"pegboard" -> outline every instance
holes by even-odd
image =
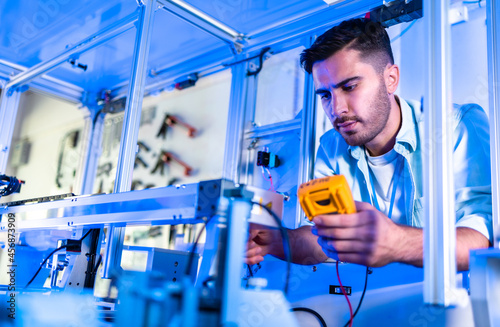
[[[173,184],[193,183],[203,180],[222,178],[222,173],[231,77],[230,72],[227,70],[199,80],[195,86],[184,90],[175,90],[146,98],[144,100],[138,139],[139,149],[133,175],[133,189],[139,189],[150,187],[161,187]],[[110,114],[105,118],[101,151],[96,179],[94,186],[94,192],[111,193],[113,189],[123,121],[123,112],[118,114]],[[170,163],[155,168],[164,151],[171,157]],[[167,115],[177,121],[164,128]],[[190,167],[189,172],[174,159],[179,159]],[[186,127],[181,123],[185,123],[196,129],[193,133]]]

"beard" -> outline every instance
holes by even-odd
[[[343,116],[336,119],[333,124],[336,131],[340,133],[348,145],[353,146],[360,146],[370,142],[378,135],[381,133],[386,126],[390,115],[391,105],[385,84],[381,82],[375,98],[369,106],[370,110],[366,118],[363,119],[358,116]],[[339,129],[338,125],[349,121],[358,122],[361,128],[358,127],[356,131],[341,132]]]

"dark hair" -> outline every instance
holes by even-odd
[[[316,62],[325,60],[339,51],[345,48],[356,50],[361,52],[361,58],[366,58],[373,55],[377,55],[377,63],[382,59],[384,64],[394,64],[394,60],[389,37],[385,29],[380,23],[362,18],[358,18],[345,21],[327,31],[318,37],[311,47],[303,51],[300,56],[300,62],[302,67],[311,74],[313,65]],[[374,67],[377,69],[381,67]]]

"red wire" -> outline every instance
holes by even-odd
[[[336,270],[338,279],[342,292],[346,299],[349,307],[350,313],[349,327],[351,327],[352,326],[353,316],[352,306],[349,299],[341,282],[339,271],[339,262],[337,259],[336,264]]]
[[[274,192],[275,192],[271,173],[268,169],[267,172],[269,175],[267,178],[265,174],[264,173],[265,171],[263,167],[262,168],[262,174],[264,178],[265,179],[270,181],[270,188],[267,190],[270,190]]]
[[[269,173],[269,178],[271,185],[271,191],[275,192],[273,191],[275,191],[274,188],[272,176],[270,172]]]

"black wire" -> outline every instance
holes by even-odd
[[[254,59],[261,56],[260,52],[259,54],[249,57],[248,58],[233,62],[226,64],[221,64],[225,67],[228,67],[244,62]]]
[[[48,259],[56,252],[64,248],[68,247],[68,245],[64,245],[62,246],[57,248],[50,253],[44,260],[40,266],[35,274],[27,284],[25,287],[26,289],[32,283],[41,270]]]
[[[102,255],[99,255],[99,258],[96,264],[94,270],[93,268],[92,274],[96,274],[99,266],[102,261]]]
[[[82,242],[89,234],[92,230],[93,229],[89,229],[89,230],[84,236],[79,239],[80,242]]]
[[[249,274],[250,277],[254,277],[254,275],[250,265],[248,263],[247,266]]]
[[[363,291],[361,296],[360,301],[353,315],[349,320],[344,326],[345,327],[347,327],[351,322],[354,318],[358,312],[360,308],[364,298],[367,287],[368,275],[371,274],[371,268],[369,267],[366,268],[365,282]]]
[[[291,268],[291,257],[292,259],[290,243],[287,230],[284,227],[280,219],[271,209],[264,205],[260,203],[256,202],[252,202],[252,204],[255,204],[261,207],[265,210],[272,216],[279,228],[282,236],[284,253],[285,254],[285,258],[287,262],[287,270],[286,281],[285,285],[284,290],[285,295],[288,294],[290,274]]]
[[[301,307],[294,307],[296,308],[291,308],[292,313],[293,312],[296,312],[301,311],[310,313],[314,315],[319,321],[322,327],[327,327],[327,325],[325,321],[319,313],[309,308]]]
[[[270,47],[265,47],[263,48],[262,48],[260,53],[259,56],[259,67],[254,71],[249,71],[247,72],[247,76],[252,76],[256,75],[262,70],[263,66],[263,58],[264,54],[270,50]]]
[[[190,252],[189,256],[188,261],[185,272],[185,275],[189,276],[192,266],[194,260],[194,256],[196,251],[197,245],[202,235],[204,230],[205,230],[208,223],[211,219],[213,217],[210,217],[204,224],[197,237]]]
[[[92,128],[94,128],[100,115],[103,111],[102,109],[99,109],[96,114],[93,120],[93,123]]]
[[[50,253],[44,260],[38,269],[35,274],[27,284],[25,287],[26,289],[32,283],[39,273],[48,259],[56,252],[64,248],[68,247],[68,245],[64,245],[62,246],[57,248]],[[92,230],[91,228],[83,237],[79,239],[80,242],[84,240],[90,233]],[[100,263],[100,261],[97,265],[96,269],[97,271],[97,268]]]

